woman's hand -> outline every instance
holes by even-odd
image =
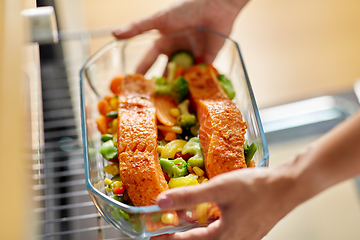
[[[260,169],[242,169],[217,176],[205,183],[199,185],[173,189],[164,192],[158,196],[158,203],[160,207],[181,209],[205,202],[217,202],[222,214],[220,218],[205,228],[197,228],[188,231],[154,237],[150,239],[157,240],[213,240],[257,239],[256,240],[260,239],[268,233],[277,222],[299,203],[295,199],[291,198],[294,181],[286,172],[280,169],[276,170],[272,169],[258,168]]]
[[[162,193],[158,197],[158,205],[163,208],[174,208],[179,209],[195,205],[204,202],[216,202],[222,213],[220,218],[205,228],[198,228],[187,231],[151,238],[158,240],[198,240],[202,239],[211,240],[258,240],[265,236],[278,221],[298,205],[326,189],[336,184],[360,174],[360,123],[360,110],[358,112],[326,134],[290,160],[273,168],[254,168],[242,169],[216,176],[209,181],[198,185],[172,189]]]
[[[144,73],[149,69],[156,59],[159,54],[163,53],[169,56],[170,55],[181,48],[187,48],[194,51],[194,44],[197,51],[193,54],[198,57],[202,57],[205,62],[211,63],[222,46],[224,42],[222,38],[211,35],[199,38],[195,33],[185,33],[183,39],[178,37],[174,40],[171,36],[175,33],[177,34],[188,29],[198,26],[202,26],[216,31],[226,36],[230,34],[233,23],[239,12],[248,0],[182,0],[153,16],[142,19],[131,24],[130,26],[113,31],[114,36],[120,39],[126,39],[142,33],[149,30],[156,29],[164,36],[155,42],[155,46],[147,53],[145,58],[138,68],[138,73]],[[184,39],[193,34],[193,40]]]

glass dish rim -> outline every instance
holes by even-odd
[[[157,30],[152,30],[128,39],[115,39],[105,45],[85,61],[80,71],[80,108],[81,122],[82,136],[84,160],[85,178],[85,184],[88,191],[98,196],[103,200],[110,204],[116,205],[116,206],[125,211],[133,213],[146,213],[164,211],[158,205],[144,206],[130,206],[115,200],[106,195],[94,187],[90,181],[89,162],[87,139],[87,131],[85,109],[84,86],[84,79],[86,67],[96,60],[101,54],[109,49],[113,45],[120,41],[130,41],[148,37],[149,36],[162,36]],[[213,30],[200,26],[196,26],[194,29],[212,33],[232,42],[236,46],[243,69],[246,81],[247,81],[248,89],[255,115],[263,147],[264,153],[263,158],[257,167],[263,167],[268,166],[269,152],[258,108],[255,99],[248,75],[240,49],[239,44],[233,40],[231,38]],[[100,97],[99,95],[92,85],[88,78],[86,79],[96,95]]]

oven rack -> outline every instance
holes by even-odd
[[[104,221],[96,209],[85,187],[84,164],[80,124],[80,100],[79,73],[82,66],[89,55],[88,44],[93,34],[79,34],[60,32],[60,40],[58,44],[40,46],[40,63],[41,83],[30,83],[40,85],[41,90],[37,89],[30,92],[31,97],[32,112],[32,125],[40,126],[37,133],[32,132],[32,137],[36,136],[38,144],[32,144],[31,166],[33,185],[32,185],[35,221],[37,232],[36,238],[54,240],[62,239],[113,240],[120,240],[133,239],[113,228]],[[95,31],[95,36],[110,35],[110,31]],[[80,51],[70,51],[75,48]]]

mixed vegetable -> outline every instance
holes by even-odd
[[[199,184],[208,181],[205,169],[204,158],[202,152],[198,135],[199,131],[199,125],[197,117],[190,100],[187,81],[183,77],[185,70],[194,64],[194,57],[190,52],[180,51],[170,58],[166,77],[155,78],[156,88],[154,101],[158,123],[158,144],[157,149],[162,170],[170,188]],[[109,86],[113,94],[99,101],[98,108],[101,115],[96,120],[97,128],[102,134],[101,139],[103,143],[100,149],[102,156],[110,162],[103,170],[113,177],[104,179],[106,192],[112,193],[112,199],[131,205],[131,201],[120,178],[117,154],[118,96],[121,85],[121,77],[115,77]],[[177,211],[146,214],[145,222],[149,231],[167,225],[176,225],[179,221],[178,216],[189,222],[205,223],[211,218],[216,219],[220,216],[220,212],[216,205],[211,203],[198,204],[195,210],[188,212]],[[257,149],[254,143],[248,145],[246,141],[244,148],[246,165],[250,167],[255,167],[255,163],[252,159]],[[235,92],[231,83],[224,75],[218,75],[217,77],[224,91],[230,99],[234,98]],[[134,223],[128,214],[120,210],[113,210],[116,217]]]

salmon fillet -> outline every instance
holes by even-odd
[[[219,82],[216,78],[215,71],[210,67],[203,66],[199,65],[196,65],[189,68],[184,75],[185,80],[187,81],[191,99],[195,104],[197,106],[201,100],[229,100],[226,94],[223,90]],[[216,79],[214,82],[214,78]]]
[[[145,79],[142,75],[134,74],[125,76],[122,82],[121,90],[119,95],[118,120],[118,152],[120,176],[123,183],[132,202],[136,206],[144,206],[151,205],[156,203],[155,199],[160,193],[169,189],[160,165],[157,152],[157,133],[155,109],[153,101],[154,87],[154,81]]]
[[[199,138],[205,162],[205,169],[209,179],[222,173],[247,167],[245,162],[244,149],[245,136],[247,125],[243,120],[241,112],[227,96],[222,89],[220,84],[216,77],[215,73],[211,67],[195,66],[188,69],[184,77],[187,80],[190,94],[192,99],[195,104],[200,127],[199,130]]]

